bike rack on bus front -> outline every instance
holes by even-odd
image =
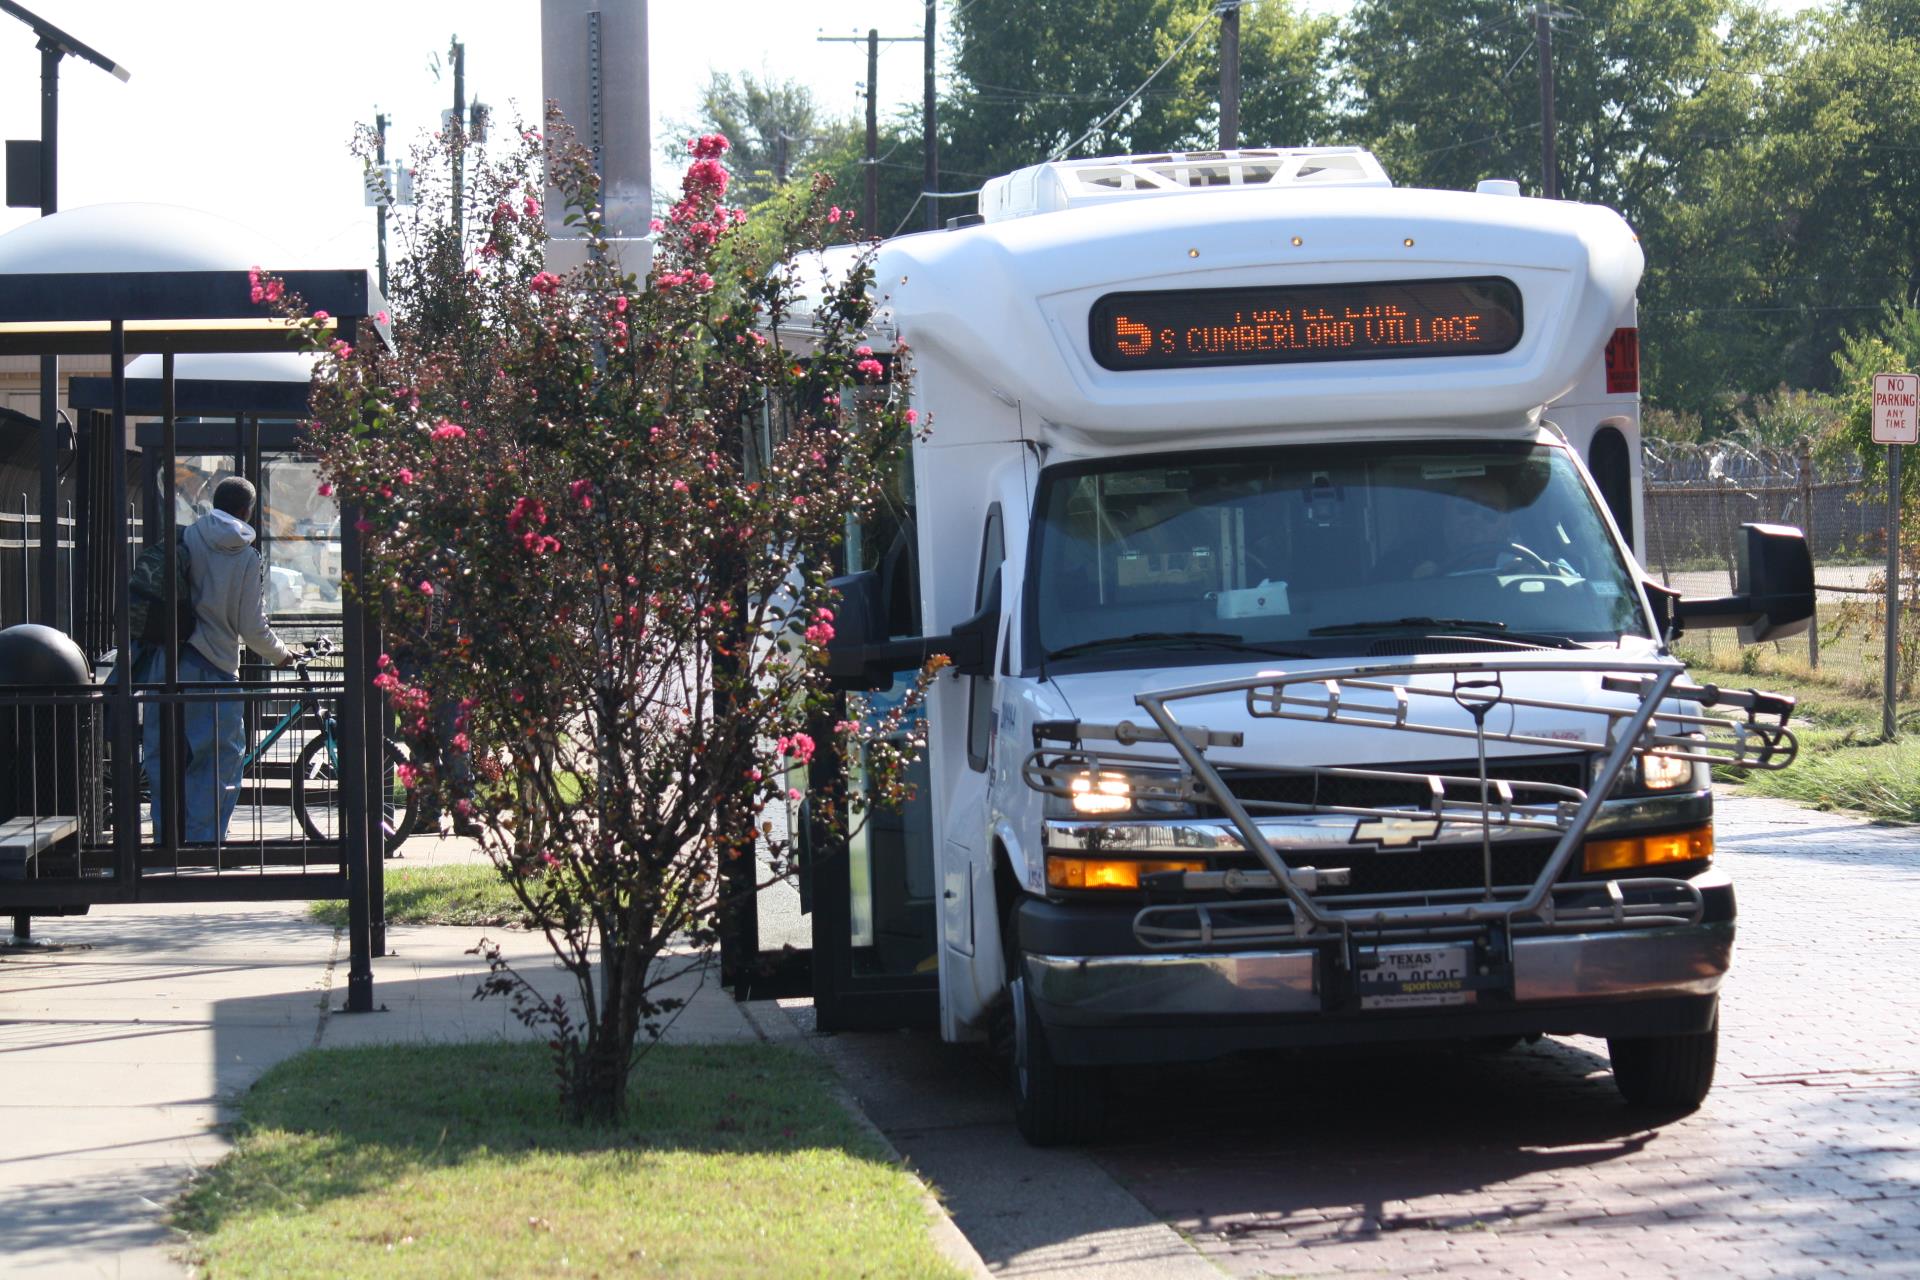
[[[1341,953],[1352,964],[1356,932],[1375,942],[1477,939],[1501,959],[1512,935],[1580,928],[1644,928],[1698,922],[1702,896],[1688,880],[1653,875],[1561,884],[1586,833],[1630,760],[1638,755],[1761,769],[1784,768],[1798,749],[1787,723],[1795,703],[1779,695],[1682,682],[1679,661],[1503,660],[1357,666],[1292,675],[1276,673],[1139,694],[1135,699],[1153,725],[1066,723],[1035,726],[1035,747],[1022,768],[1027,784],[1048,795],[1070,797],[1091,771],[1112,770],[1141,783],[1132,793],[1147,800],[1203,801],[1216,807],[1267,871],[1163,872],[1187,891],[1278,890],[1284,896],[1148,905],[1134,918],[1135,937],[1149,949],[1342,942]],[[1477,777],[1386,768],[1307,766],[1260,767],[1262,773],[1424,784],[1431,799],[1423,806],[1364,806],[1240,798],[1206,754],[1211,746],[1242,746],[1243,735],[1181,724],[1169,707],[1186,700],[1242,693],[1249,716],[1472,739],[1477,747]],[[1336,814],[1479,828],[1488,863],[1484,887],[1320,898],[1317,889],[1342,883],[1340,872],[1288,865],[1262,830],[1254,814]],[[1487,777],[1489,743],[1580,753],[1599,762],[1586,788]],[[1531,885],[1493,885],[1490,842],[1495,829],[1558,833],[1553,850]],[[1633,699],[1617,707],[1526,697],[1506,692],[1505,675],[1599,671],[1603,690]],[[1599,731],[1576,739],[1487,729],[1487,713],[1495,705],[1595,717]],[[1473,727],[1421,719],[1437,699],[1467,711]],[[1177,758],[1085,745],[1110,741],[1125,749],[1143,743],[1166,744]],[[1679,710],[1674,703],[1744,712],[1740,720]],[[1448,787],[1477,787],[1479,800],[1452,799]]]

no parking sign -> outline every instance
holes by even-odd
[[[1882,373],[1874,375],[1872,391],[1872,438],[1875,443],[1886,445],[1908,445],[1920,443],[1920,375]]]

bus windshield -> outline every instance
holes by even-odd
[[[1459,649],[1455,636],[1567,647],[1650,632],[1629,567],[1565,450],[1550,445],[1368,442],[1106,460],[1051,468],[1042,478],[1028,599],[1029,662],[1069,658],[1133,650],[1202,651],[1239,645],[1317,656]]]

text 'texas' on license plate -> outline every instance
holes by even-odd
[[[1474,991],[1469,987],[1473,958],[1471,946],[1394,946],[1363,949],[1362,958],[1373,962],[1373,967],[1362,968],[1356,976],[1361,1009],[1374,1009],[1424,1007],[1466,1004],[1474,1000]]]

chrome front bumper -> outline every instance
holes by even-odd
[[[1026,971],[1044,1022],[1066,1026],[1097,1026],[1221,1019],[1309,1017],[1325,1013],[1325,949],[1277,949],[1246,952],[1092,956],[1026,955]],[[1734,930],[1731,920],[1683,927],[1541,935],[1514,939],[1512,1008],[1714,995],[1729,966]],[[1474,1013],[1485,1006],[1463,1005],[1456,1008],[1421,1010],[1438,1017]]]

